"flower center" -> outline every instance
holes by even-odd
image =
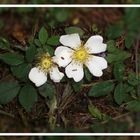
[[[43,61],[42,59],[42,67],[44,67],[46,69],[50,68],[52,64],[52,63],[51,59],[47,58],[46,57]]]
[[[53,64],[52,58],[47,54],[42,54],[44,55],[40,56],[39,64],[38,64],[40,69],[46,72],[47,72],[52,68]]]
[[[73,56],[72,56],[75,61],[78,61],[82,63],[85,63],[85,60],[86,62],[89,57],[89,54],[87,49],[83,46],[81,46],[74,52]]]

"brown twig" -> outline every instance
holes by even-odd
[[[12,118],[15,118],[15,116],[2,110],[0,110],[0,114],[3,115],[8,116]]]
[[[139,76],[139,70],[138,59],[139,55],[138,51],[139,45],[139,41],[140,37],[139,36],[136,42],[135,49],[135,68],[136,76],[137,80]],[[137,95],[140,96],[139,86],[137,86]]]
[[[82,87],[90,87],[94,85],[95,85],[100,82],[99,80],[99,82],[95,82],[88,84],[83,84]],[[112,82],[116,82],[118,80],[114,79],[110,79],[112,80],[107,80],[105,81]]]

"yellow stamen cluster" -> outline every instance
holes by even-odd
[[[72,57],[76,62],[85,63],[89,57],[90,56],[88,52],[88,49],[83,46],[81,46],[76,50],[75,51],[72,56]]]
[[[47,52],[46,54],[44,54],[39,57],[39,61],[38,66],[40,69],[41,70],[45,72],[46,72],[50,71],[53,65],[54,65],[51,57]]]

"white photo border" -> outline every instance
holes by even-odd
[[[140,8],[140,4],[0,4],[0,8],[42,8],[46,7],[51,8],[83,8],[81,7],[86,8],[93,8],[91,7],[98,8],[124,8],[128,7],[133,8]],[[140,133],[1,133],[0,131],[0,136],[87,136],[85,137],[90,136],[108,136],[106,137],[111,136],[140,136]]]

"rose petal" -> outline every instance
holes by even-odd
[[[68,78],[73,78],[75,82],[78,82],[82,80],[84,76],[83,67],[83,65],[82,64],[78,64],[74,62],[72,62],[65,68],[65,72]]]
[[[60,67],[64,67],[68,65],[71,61],[71,59],[72,61],[71,56],[73,52],[73,50],[67,47],[61,46],[59,47],[57,47],[55,51],[55,56],[53,57],[53,61],[59,65]]]
[[[79,34],[75,33],[74,34],[64,35],[63,34],[60,38],[60,42],[65,46],[71,47],[71,48],[75,49],[81,45],[80,37]]]
[[[59,71],[57,67],[53,67],[51,71],[50,72],[50,78],[55,82],[61,82],[59,81],[63,78],[64,74],[63,73]]]
[[[101,68],[100,65],[97,64],[95,60],[94,62],[94,59],[90,59],[89,61],[84,64],[88,67],[88,68],[92,75],[96,76],[97,77],[103,76],[102,75],[103,73]]]
[[[98,66],[99,67],[103,70],[104,69],[106,69],[108,65],[107,64],[107,60],[106,62],[105,58],[97,56],[92,56],[91,60],[92,58],[93,60],[91,61],[94,61]]]
[[[47,80],[47,76],[46,76],[44,72],[43,74],[43,72],[38,69],[40,68],[35,67],[31,69],[29,73],[29,79],[38,87],[44,84]]]
[[[91,36],[87,41],[85,44],[85,47],[89,49],[89,53],[98,54],[96,53],[101,53],[106,51],[107,45],[103,43],[103,37],[98,35],[94,35],[96,36]]]

